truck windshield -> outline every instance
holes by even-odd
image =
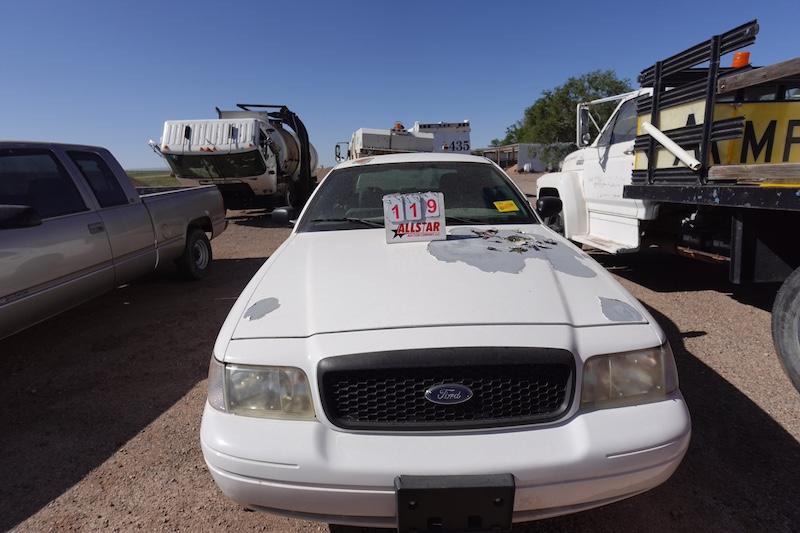
[[[382,197],[386,194],[435,191],[443,193],[446,221],[450,225],[479,224],[499,225],[506,224],[532,224],[538,222],[525,198],[521,196],[508,180],[490,164],[455,162],[410,162],[388,164],[356,166],[335,170],[324,179],[299,224],[298,231],[318,231],[382,227],[384,218]]]
[[[177,177],[191,179],[240,178],[263,175],[266,171],[266,166],[260,152],[256,150],[248,152],[231,154],[196,155],[165,154],[166,160]]]

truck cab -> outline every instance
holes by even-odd
[[[556,196],[561,198],[564,206],[563,212],[547,223],[571,240],[612,253],[634,252],[640,248],[640,221],[654,219],[657,207],[650,202],[623,198],[623,187],[631,183],[634,160],[633,146],[637,133],[636,97],[651,93],[647,88],[580,104],[577,107],[578,118],[575,144],[581,147],[564,159],[561,171],[543,175],[537,182],[537,197]],[[597,106],[615,105],[615,109],[604,125],[599,125],[593,111]]]
[[[750,64],[750,52],[736,52],[754,43],[759,27],[755,19],[644,68],[638,77],[642,90],[577,105],[577,144],[580,148],[565,158],[561,172],[543,175],[537,182],[538,197],[557,196],[563,204],[563,215],[549,218],[546,223],[570,239],[610,253],[633,252],[652,245],[679,255],[728,266],[729,281],[734,284],[782,282],[772,310],[772,332],[779,358],[795,387],[800,391],[800,254],[794,237],[784,229],[798,226],[800,212],[800,57],[761,67]],[[601,129],[592,112],[592,106],[618,102],[614,111]],[[730,67],[721,67],[721,57],[733,53]],[[590,126],[600,132],[593,141]]]

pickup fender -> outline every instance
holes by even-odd
[[[565,238],[571,238],[588,232],[585,200],[582,191],[579,175],[574,172],[567,171],[543,174],[537,181],[537,198],[545,196],[557,196],[562,200],[563,208],[564,232]]]

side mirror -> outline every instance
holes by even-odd
[[[537,199],[536,205],[536,209],[540,216],[544,219],[552,217],[558,214],[562,211],[563,205],[559,197],[546,196]]]
[[[578,136],[577,143],[579,148],[581,147],[588,146],[591,142],[591,135],[589,130],[590,126],[589,108],[580,106],[578,113]]]
[[[343,154],[342,150],[342,146],[345,146],[345,150],[349,148],[349,142],[343,141],[337,143],[335,147],[335,158],[338,163],[348,158],[348,154]]]
[[[271,213],[271,218],[272,222],[278,225],[282,226],[286,226],[293,227],[293,220],[296,215],[295,210],[290,207],[282,207],[274,209]]]
[[[42,224],[42,220],[33,207],[26,205],[0,205],[0,229],[17,229],[37,226]]]

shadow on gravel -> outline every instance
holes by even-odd
[[[3,435],[0,445],[0,530],[6,530],[29,517],[81,479],[176,402],[198,382],[205,379],[213,343],[223,321],[242,289],[265,259],[216,260],[208,277],[200,282],[183,282],[174,271],[161,272],[101,297],[0,342],[0,417]]]
[[[261,228],[287,228],[287,225],[277,224],[272,221],[270,211],[250,211],[246,212],[238,212],[234,215],[229,215],[226,219],[232,224]]]
[[[592,251],[591,256],[610,272],[657,292],[673,292],[710,290],[728,294],[739,302],[770,311],[780,283],[755,284],[738,286],[728,282],[728,265],[707,263],[671,254],[654,251],[628,255],[613,255]]]

